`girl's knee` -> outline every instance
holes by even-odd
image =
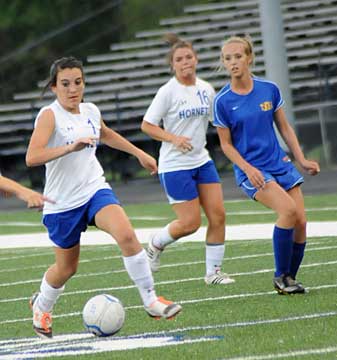
[[[305,218],[303,220],[302,218],[300,219],[296,222],[296,226],[295,224],[297,230],[302,232],[306,232],[306,230],[307,222]]]
[[[297,215],[296,206],[294,202],[290,202],[286,204],[282,207],[279,213],[279,216],[292,222],[295,224],[296,223]]]
[[[191,234],[195,232],[200,228],[201,224],[201,218],[197,218],[199,219],[194,219],[189,221],[185,221],[187,220],[181,222],[182,228],[184,232],[185,235],[187,235]]]
[[[136,244],[138,244],[138,240],[137,240],[135,235],[133,231],[127,231],[121,235],[120,234],[116,240],[118,244],[121,248],[128,248],[132,247]]]
[[[58,272],[61,278],[65,280],[65,281],[69,279],[76,274],[78,266],[78,264],[72,264],[65,267],[58,267]]]
[[[223,210],[218,209],[220,210],[216,211],[209,216],[208,215],[208,220],[209,226],[216,227],[220,227],[224,226],[225,222],[225,212],[224,208]]]

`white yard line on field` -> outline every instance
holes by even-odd
[[[124,286],[120,286],[99,288],[89,289],[70,291],[64,292],[62,295],[63,297],[81,294],[102,293],[129,290],[137,287],[134,285],[126,285]],[[156,281],[156,286],[165,285],[175,285],[179,283],[183,283],[196,282],[203,281],[204,277],[196,277],[194,278],[187,278],[171,280],[161,281]],[[245,272],[238,273],[234,273],[228,274],[232,277],[243,276],[250,276],[258,274],[267,273],[272,273],[273,269],[260,269],[260,270]],[[29,299],[29,297],[21,297],[17,298],[4,298],[0,299],[0,303],[7,303],[18,302],[22,301],[27,302]],[[337,261],[331,261],[324,263],[305,264],[301,267],[311,268],[309,267],[316,267],[336,265]],[[333,283],[335,284],[322,285],[318,287],[306,288],[309,289],[337,288],[337,283]],[[241,295],[228,295],[231,297],[241,297]],[[275,290],[267,293],[270,294],[275,294]],[[0,326],[4,322],[0,321]],[[181,301],[182,305],[185,301]],[[243,295],[247,297],[247,294]],[[266,293],[260,293],[263,294],[268,294]],[[213,298],[214,300],[217,298]]]
[[[273,230],[274,224],[270,223],[262,223],[260,224],[228,225],[226,228],[226,236],[227,240],[238,240],[261,239],[271,238]],[[51,243],[46,232],[41,233],[12,235],[0,235],[0,248],[32,247],[51,246]],[[307,226],[307,233],[308,237],[337,236],[337,221],[324,221],[322,222],[309,222]],[[107,234],[101,231],[88,231],[82,234],[81,243],[82,245],[110,244],[115,241]],[[206,234],[206,227],[201,227],[197,232],[184,238],[179,240],[179,242],[200,241],[204,241]],[[146,243],[150,234],[161,229],[159,228],[145,228],[135,230],[138,238],[142,243]]]
[[[101,272],[94,272],[79,274],[74,275],[72,278],[93,277],[95,276],[100,277],[102,276],[126,272],[125,268],[121,268],[123,269],[112,270]],[[195,265],[203,264],[206,262],[203,260],[199,261],[187,262],[180,262],[168,264],[161,265],[161,269],[167,268],[188,267]],[[42,282],[40,277],[35,279],[30,279],[13,282],[4,283],[0,283],[0,288],[3,287],[19,286],[27,284],[38,283]],[[254,254],[241,256],[231,257],[226,257],[226,262],[235,260],[239,260],[255,258],[262,257],[268,257],[273,255],[273,253],[262,253],[260,254]],[[315,263],[301,264],[302,268],[311,267],[323,266],[328,265],[337,265],[337,260],[332,261],[328,261]],[[250,272],[240,273],[233,273],[228,275],[232,276],[251,275],[261,273],[272,272],[274,269],[263,269]],[[337,248],[337,246],[326,246],[322,247],[313,248],[311,247],[306,250],[306,252],[319,251],[327,251],[332,250]],[[6,299],[0,299],[0,303],[4,301]],[[16,270],[14,268],[7,270]],[[47,263],[44,267],[48,267]],[[196,278],[199,280],[204,278]],[[121,256],[117,257],[121,259]]]
[[[245,211],[226,211],[226,214],[232,216],[258,215],[263,215],[274,214],[274,211],[270,210],[247,210]],[[29,227],[33,227],[42,226],[42,222],[12,221],[0,221],[0,226],[10,226]],[[147,215],[145,216],[129,216],[130,221],[131,220],[156,221],[169,220],[170,218],[166,216],[153,216]],[[320,207],[318,208],[306,208],[306,212],[315,212],[332,211],[336,211],[337,207]],[[203,213],[201,217],[206,217]]]
[[[226,301],[243,299],[259,297],[272,296],[278,296],[274,289],[271,291],[258,292],[248,293],[244,293],[228,295],[220,296],[214,296],[207,298],[197,298],[184,300],[180,300],[179,303],[183,305],[190,304],[206,303],[220,301]],[[95,289],[95,291],[84,291],[86,290],[80,291],[64,293],[62,296],[69,295],[75,295],[81,293],[106,292],[104,291],[114,291],[118,288],[105,288],[103,289]],[[25,318],[2,320],[0,322],[0,326],[8,324],[18,323],[25,322],[29,322],[33,319],[29,317]],[[315,286],[311,287],[307,287],[307,290],[312,291],[319,291],[325,289],[337,289],[337,284],[327,284],[325,285]],[[53,319],[60,318],[65,318],[77,316],[81,316],[82,311],[75,311],[77,312],[58,314],[60,315],[53,315]],[[124,306],[125,310],[138,310],[143,309],[143,305],[133,305],[129,306]],[[175,283],[180,283],[193,280],[199,280],[203,278],[197,278],[195,279],[187,279],[175,281]],[[155,284],[158,285],[163,284],[174,283],[174,281],[166,281]],[[27,301],[28,298],[21,298],[19,299],[9,299],[12,301],[19,300],[23,300]],[[334,316],[337,316],[337,312],[334,312]],[[132,288],[135,286],[130,286],[127,288]],[[123,287],[124,289],[127,287]]]
[[[335,353],[337,353],[337,347],[335,346],[333,347],[328,347],[326,348],[314,349],[296,350],[288,352],[280,353],[276,353],[260,355],[250,356],[251,355],[236,357],[228,358],[224,358],[220,360],[272,360],[277,359],[294,358],[298,359],[299,357],[311,355],[325,355]]]
[[[247,321],[241,322],[217,324],[179,328],[163,331],[150,332],[126,336],[116,336],[108,338],[96,338],[91,335],[85,333],[56,335],[47,342],[35,337],[15,339],[9,339],[0,341],[1,350],[0,355],[1,359],[14,360],[20,359],[43,358],[53,356],[75,356],[81,354],[91,354],[92,356],[99,352],[103,352],[121,350],[126,350],[149,347],[161,347],[171,345],[175,345],[205,341],[210,341],[223,340],[224,336],[191,336],[188,332],[195,331],[206,331],[226,328],[247,327],[297,321],[295,322],[325,318],[337,316],[337,312],[332,311],[280,318]],[[287,357],[293,357],[297,355],[320,354],[333,353],[337,351],[337,347],[328,347],[319,349],[293,350],[292,352],[231,358],[231,360],[260,360]]]

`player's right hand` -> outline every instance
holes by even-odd
[[[252,166],[249,166],[247,170],[245,172],[251,184],[257,189],[263,189],[265,185],[265,182],[264,177],[260,170]]]

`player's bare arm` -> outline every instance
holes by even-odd
[[[134,145],[126,139],[113,130],[106,126],[103,120],[101,120],[101,134],[100,141],[108,146],[128,153],[136,157],[144,168],[150,171],[151,175],[157,173],[157,164],[155,159],[151,156],[139,148]]]
[[[315,175],[319,173],[320,169],[319,164],[315,161],[306,159],[300,146],[296,135],[294,130],[287,120],[284,110],[281,108],[275,112],[275,122],[278,129],[282,137],[288,146],[290,150],[294,156],[296,160],[303,169],[311,175]]]
[[[70,152],[69,145],[52,148],[47,147],[48,142],[54,130],[55,124],[55,120],[53,112],[50,110],[45,110],[41,115],[39,119],[31,137],[30,141],[26,155],[26,163],[28,167],[39,166],[45,164],[50,161],[58,158]]]
[[[19,199],[27,203],[27,208],[36,208],[40,210],[42,209],[45,201],[54,202],[43,195],[24,186],[6,177],[0,176],[0,190],[7,194],[13,194]]]

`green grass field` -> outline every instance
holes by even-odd
[[[271,240],[227,241],[224,268],[235,279],[237,283],[224,286],[206,286],[203,281],[204,269],[204,242],[175,243],[163,253],[161,270],[154,275],[157,293],[181,303],[184,311],[175,319],[170,321],[156,321],[148,317],[142,309],[138,293],[124,270],[119,249],[115,246],[90,246],[82,247],[79,271],[67,284],[65,292],[55,306],[53,327],[56,338],[51,342],[36,341],[31,328],[31,314],[28,307],[28,297],[38,289],[42,275],[53,259],[53,251],[47,248],[0,249],[0,359],[36,358],[35,356],[25,357],[24,351],[33,347],[37,352],[36,357],[50,358],[107,359],[240,359],[251,360],[274,359],[337,359],[337,237],[318,237],[309,239],[305,258],[298,277],[310,291],[307,295],[279,296],[272,289],[273,266],[272,245]],[[83,336],[84,329],[82,324],[81,311],[86,301],[97,293],[110,293],[122,301],[126,310],[126,321],[121,331],[112,338],[98,339],[92,336]],[[270,211],[251,201],[226,202],[227,224],[242,224],[274,221],[275,217]],[[165,204],[149,204],[125,207],[135,227],[163,226],[173,217],[170,207]],[[13,213],[0,213],[1,233],[6,234],[45,231],[40,225],[40,214],[32,212],[17,212]],[[308,221],[336,221],[337,199],[337,195],[306,197]],[[86,355],[79,354],[96,346],[110,345],[119,341],[127,344],[141,342],[143,348],[131,349],[126,345],[113,352],[100,350]],[[57,335],[77,334],[80,340],[65,336],[61,339]],[[54,348],[53,357],[40,351]],[[149,347],[151,342],[161,340],[165,341],[155,347]],[[66,344],[69,356],[62,350]]]

